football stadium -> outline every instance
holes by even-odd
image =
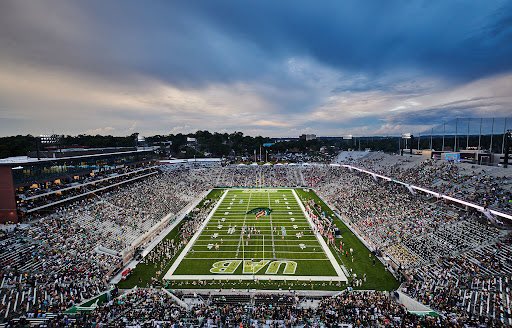
[[[150,160],[143,165],[127,166],[66,184],[62,178],[57,189],[32,187],[15,191],[20,202],[18,224],[4,223],[1,258],[4,265],[1,292],[4,305],[2,312],[7,324],[88,326],[92,321],[110,325],[118,322],[168,325],[209,326],[220,311],[236,311],[222,314],[218,325],[253,325],[257,323],[298,326],[317,324],[353,325],[356,320],[367,320],[366,325],[383,324],[388,320],[404,323],[432,325],[464,322],[509,325],[511,235],[509,231],[510,203],[497,201],[489,207],[480,196],[471,196],[467,188],[487,188],[496,180],[511,179],[507,169],[497,168],[479,176],[493,179],[475,180],[473,164],[437,161],[420,156],[404,156],[373,152],[342,151],[332,163],[274,164],[221,164],[215,160]],[[506,200],[510,196],[510,189],[493,188],[483,197]],[[6,158],[2,167],[11,169],[15,182],[22,178],[9,162]],[[354,306],[373,317],[346,311]],[[100,154],[106,161],[126,154]],[[59,167],[59,158],[39,164]],[[431,181],[442,181],[444,190]],[[344,164],[347,156],[357,159]]]
[[[1,0],[0,9],[0,328],[35,327],[92,328],[123,327],[285,328],[442,327],[457,328],[512,327],[512,92],[511,1],[492,0],[476,2],[448,1],[235,1],[135,1]]]

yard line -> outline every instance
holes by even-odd
[[[319,252],[317,251],[290,251],[286,253],[293,254],[319,254]],[[215,253],[232,253],[232,251],[226,250],[217,250],[219,251],[215,251]],[[212,251],[210,250],[206,251],[194,251],[194,253],[210,253],[211,255]],[[192,258],[194,258],[193,256]]]
[[[280,244],[276,244],[275,247],[277,251],[285,251],[290,248],[290,244],[286,242],[291,242],[292,240],[285,240]],[[219,249],[224,250],[231,249],[235,252],[238,247],[236,243],[232,243],[232,244],[224,242]],[[307,247],[312,249],[319,248],[318,244],[313,241],[315,240],[308,240],[300,242]],[[198,242],[195,246],[203,246],[205,247],[213,243],[210,241],[204,241],[202,242]],[[245,246],[245,252],[249,249],[261,249],[260,245],[253,245]],[[298,243],[293,246],[299,249],[299,245]]]
[[[264,239],[265,235],[261,236],[263,237],[262,240],[262,256],[264,260],[265,258],[265,243]]]
[[[314,237],[310,239],[313,240],[317,240],[315,236],[313,234],[309,233],[310,234],[304,234],[304,237],[300,238],[301,239],[296,238],[295,234],[291,235],[293,234],[288,235],[288,237],[295,237],[293,238],[284,238],[287,239],[295,240],[299,241],[308,240],[307,236]],[[208,235],[204,235],[199,238],[199,240],[210,240],[213,238],[212,237]],[[218,234],[217,237],[233,237],[237,235],[231,234]],[[260,236],[264,236],[271,237],[271,234],[260,234],[258,235],[253,235],[256,237]],[[236,238],[229,238],[224,240],[224,241],[229,240],[239,240]],[[275,241],[278,242],[278,241],[279,240]]]
[[[319,247],[315,241],[315,239],[303,239],[305,240],[297,239],[286,239],[284,240],[276,241],[275,248],[282,247],[290,247],[290,243],[293,242],[292,247],[299,247],[299,243],[308,246],[315,247]],[[238,248],[238,241],[231,239],[224,239],[221,249],[228,247],[233,247]],[[216,242],[216,241],[208,239],[197,240],[196,246],[201,246],[209,246],[208,245]],[[257,247],[255,246],[261,247],[261,244],[257,245],[250,244],[244,248],[248,249],[246,248]],[[251,240],[262,242],[261,238],[252,238],[251,236]],[[265,237],[266,241],[269,239]]]
[[[246,212],[244,216],[243,226],[241,227],[240,232],[240,236],[238,246],[235,257],[238,258],[239,251],[240,247],[240,243],[244,244],[243,243],[243,231],[244,229],[247,216],[248,209],[250,205],[250,201],[251,199],[252,193],[249,193],[249,198],[247,202]],[[242,248],[244,248],[244,245],[242,245]],[[243,256],[244,258],[244,253]]]
[[[270,213],[269,215],[270,221],[271,231],[272,247],[272,251],[273,257],[275,260],[276,256],[275,247],[274,239],[273,226],[272,217],[272,213]],[[270,209],[271,204],[270,197],[270,193],[267,192],[268,201],[269,207]]]
[[[315,235],[309,232],[305,233],[303,237],[301,238],[296,238],[296,233],[301,232],[300,230],[296,232],[289,227],[288,228],[287,232],[291,233],[287,235],[284,239],[295,240],[299,241],[302,240],[308,240],[308,237],[315,237],[315,238],[310,238],[313,240],[317,240]],[[228,237],[224,240],[237,240],[238,242],[238,238],[236,233],[232,234],[217,234],[216,236],[217,238],[222,237]],[[216,239],[212,236],[215,234],[205,234],[201,236],[200,236],[199,240],[209,240]],[[260,234],[255,234],[251,235],[256,238],[260,236],[264,236],[272,238],[272,235],[269,233],[262,233]],[[276,239],[274,243],[280,242],[279,241],[279,239]],[[237,227],[237,230],[241,229]]]

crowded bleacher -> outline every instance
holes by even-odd
[[[80,185],[58,187],[92,191],[88,197],[73,198],[54,209],[36,213],[14,229],[2,235],[0,255],[0,316],[5,322],[22,317],[40,317],[50,313],[56,315],[46,323],[50,326],[108,324],[131,326],[159,322],[166,326],[179,323],[208,326],[303,326],[352,324],[356,326],[412,326],[511,325],[512,238],[507,227],[493,224],[480,212],[458,206],[425,194],[412,194],[402,185],[382,180],[338,166],[322,165],[233,165],[224,167],[204,168],[171,167],[150,168],[150,175],[103,190],[89,189],[88,180],[81,181]],[[110,300],[91,313],[69,317],[64,311],[108,289],[112,278],[127,262],[126,256],[136,247],[144,247],[148,241],[135,245],[136,241],[158,224],[168,226],[187,205],[214,186],[269,187],[312,187],[349,225],[403,282],[400,290],[438,312],[440,317],[420,317],[409,314],[394,296],[379,292],[345,292],[335,297],[322,299],[311,309],[294,296],[278,299],[263,297],[252,299],[252,305],[222,303],[210,296],[199,305],[183,308],[165,291],[142,288]],[[511,211],[509,200],[511,180],[507,175],[452,163],[403,161],[384,154],[372,154],[351,163],[381,174],[507,212]],[[168,240],[160,244],[144,261],[156,264],[154,256],[174,257],[178,241]],[[208,212],[200,212],[181,229],[181,234],[191,236]],[[34,208],[51,199],[52,195],[34,198],[27,208]],[[36,189],[25,193],[25,199],[46,194]],[[116,175],[112,175],[106,184],[118,181]]]
[[[15,317],[23,314],[32,313],[59,312],[71,306],[96,295],[107,288],[109,280],[123,262],[123,252],[133,248],[132,242],[150,229],[166,216],[178,213],[191,200],[210,187],[201,176],[205,172],[198,171],[192,173],[181,170],[172,170],[122,188],[115,188],[89,199],[84,199],[65,205],[55,212],[41,218],[37,217],[29,224],[21,225],[11,232],[3,236],[0,258],[2,265],[0,295],[1,301],[1,315],[5,318]]]
[[[390,327],[414,327],[418,326],[435,327],[457,327],[464,323],[478,325],[477,321],[470,320],[462,321],[455,317],[438,317],[418,316],[408,313],[406,309],[398,303],[394,295],[386,292],[363,291],[359,292],[344,292],[334,297],[317,298],[297,295],[292,293],[275,295],[257,294],[250,296],[235,295],[217,296],[211,294],[188,296],[195,301],[179,305],[165,290],[151,289],[135,289],[97,308],[93,313],[80,315],[72,318],[62,315],[53,317],[49,323],[50,328],[65,324],[82,326],[105,325],[119,327],[147,326],[160,327],[190,326],[195,327],[373,327],[381,326]],[[177,295],[186,300],[188,295]]]
[[[498,167],[488,167],[465,163],[456,163],[448,161],[437,161],[420,157],[410,157],[405,160],[398,156],[394,156],[383,153],[372,153],[356,161],[354,165],[366,168],[374,172],[383,174],[411,184],[419,185],[435,191],[509,213],[512,213],[512,204],[509,200],[512,196],[512,182],[509,172]]]

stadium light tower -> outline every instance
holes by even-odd
[[[345,143],[344,144],[350,145],[351,140],[353,140],[353,135],[345,135],[341,138],[344,140],[349,140]]]
[[[402,148],[402,145],[400,145],[400,155],[403,155],[403,149],[406,149],[407,149],[408,145],[408,140],[410,140],[410,154],[412,154],[412,147],[414,136],[411,134],[413,133],[405,133],[401,135],[401,140],[405,140],[405,146],[406,147]]]
[[[52,135],[47,134],[42,134],[44,135],[40,135],[37,139],[37,153],[38,161],[40,158],[40,146],[41,144],[48,145],[59,145],[61,140],[62,140],[63,135],[51,134]],[[60,151],[60,146],[59,149]]]
[[[50,135],[40,135],[39,137],[42,144],[55,144],[59,143],[62,137],[62,136],[54,134]]]
[[[509,163],[511,159],[510,156],[512,153],[512,130],[507,130],[504,134],[503,155],[503,156],[499,159],[503,161],[499,163],[502,164],[504,168],[507,168]]]

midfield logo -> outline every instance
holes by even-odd
[[[262,216],[269,216],[272,211],[272,209],[264,207],[258,207],[260,208],[255,208],[250,210],[245,214],[255,214],[256,219],[260,218]]]
[[[283,266],[282,274],[289,275],[294,275],[298,264],[294,261],[284,260],[279,260],[275,261],[267,260],[261,260],[258,262],[254,262],[251,260],[225,260],[223,261],[215,262],[210,270],[211,273],[218,274],[233,274],[237,269],[243,261],[243,265],[242,274],[256,274],[266,266],[268,266],[264,274],[273,275],[278,274],[279,270]]]

